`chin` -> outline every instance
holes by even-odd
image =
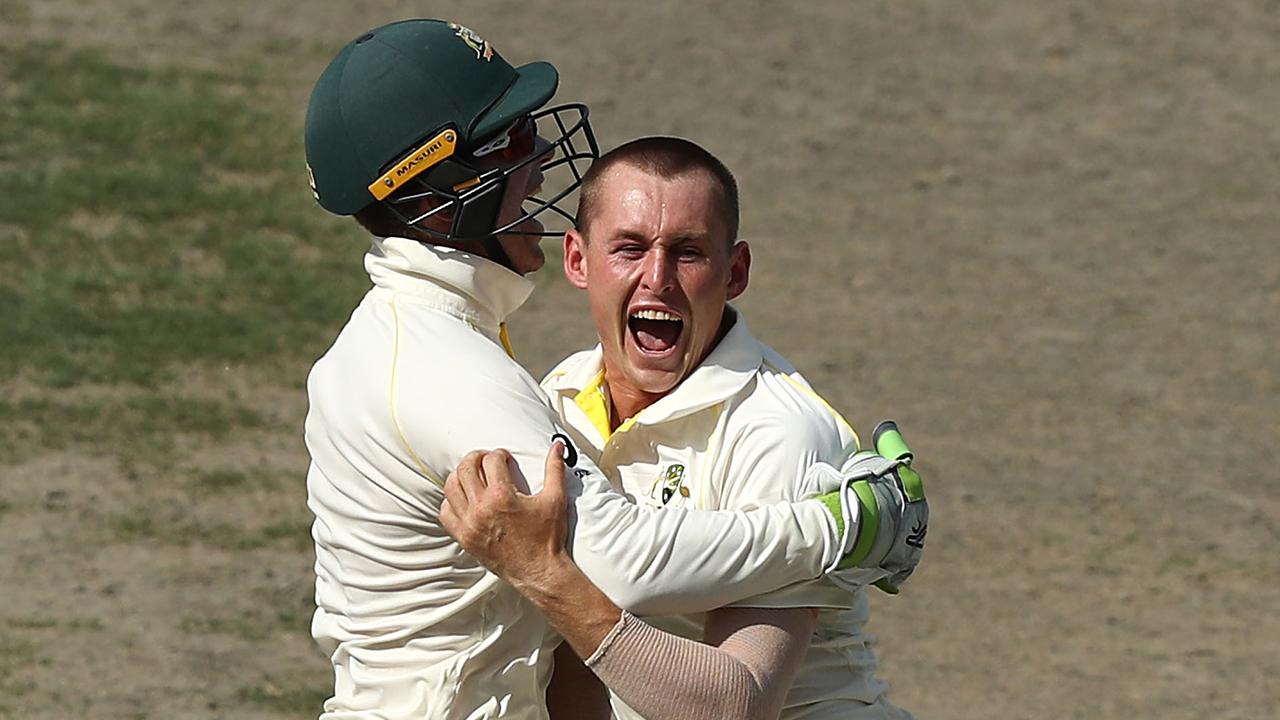
[[[672,391],[684,378],[680,371],[654,368],[632,368],[632,374],[635,386],[646,394],[655,395],[665,395]]]
[[[537,271],[545,265],[545,257],[540,248],[535,245],[530,250],[520,252],[518,256],[512,256],[512,262],[520,274],[528,274]]]

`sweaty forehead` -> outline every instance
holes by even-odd
[[[722,230],[714,186],[709,174],[697,169],[666,177],[629,165],[624,165],[611,170],[601,186],[597,212],[594,219],[595,229],[611,234],[623,229],[666,237],[713,234]]]
[[[648,186],[638,186],[634,185],[621,185],[617,192],[610,196],[606,196],[606,202],[611,201],[619,207],[625,214],[635,216],[646,216],[656,212],[662,201],[660,194],[655,192],[655,188]]]

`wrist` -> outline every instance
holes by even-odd
[[[559,554],[545,566],[544,571],[538,578],[528,578],[521,582],[513,584],[544,616],[582,659],[592,655],[621,618],[623,612],[601,591],[592,584],[566,554]]]
[[[581,575],[580,571],[565,553],[555,553],[538,566],[536,572],[526,572],[519,575],[506,578],[519,592],[545,613],[547,609],[555,606],[561,599],[574,590],[575,576]]]

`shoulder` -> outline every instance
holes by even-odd
[[[786,437],[789,445],[822,449],[834,447],[841,448],[857,444],[856,435],[840,413],[833,408],[786,359],[771,348],[761,345],[762,363],[748,392],[734,409],[731,423],[740,433],[749,433],[757,437],[763,434],[775,433]]]
[[[598,353],[595,348],[587,348],[571,354],[546,373],[541,382],[543,389],[549,392],[562,386],[584,371],[587,367],[596,364],[595,359]]]
[[[396,443],[429,466],[445,471],[470,449],[503,446],[525,441],[527,435],[536,435],[540,443],[553,432],[554,416],[535,380],[505,352],[497,340],[459,317],[411,301],[389,303],[382,311],[392,314],[380,349],[375,353],[366,347],[370,367],[349,366],[349,382],[365,386],[365,403],[390,423]]]
[[[447,409],[449,413],[484,416],[487,412],[498,415],[510,408],[517,408],[528,405],[545,408],[545,397],[532,376],[491,340],[475,333],[456,336],[457,343],[444,352],[425,347],[414,347],[403,352],[397,365],[393,398],[408,412],[412,413],[429,408]]]
[[[719,508],[742,508],[801,497],[804,493],[806,472],[814,463],[825,462],[838,465],[856,449],[856,437],[843,418],[828,405],[790,364],[773,350],[761,345],[763,360],[753,379],[728,408],[724,421],[724,441],[716,484]]]

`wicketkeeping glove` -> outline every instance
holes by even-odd
[[[838,471],[827,465],[816,465],[806,473],[805,484],[824,493],[818,496],[835,517],[843,554],[827,570],[827,576],[839,585],[853,591],[872,583],[885,592],[895,595],[921,559],[927,530],[929,510],[921,478],[910,466],[913,456],[894,423],[886,420],[875,429],[873,436],[876,452],[864,451],[853,454]]]

